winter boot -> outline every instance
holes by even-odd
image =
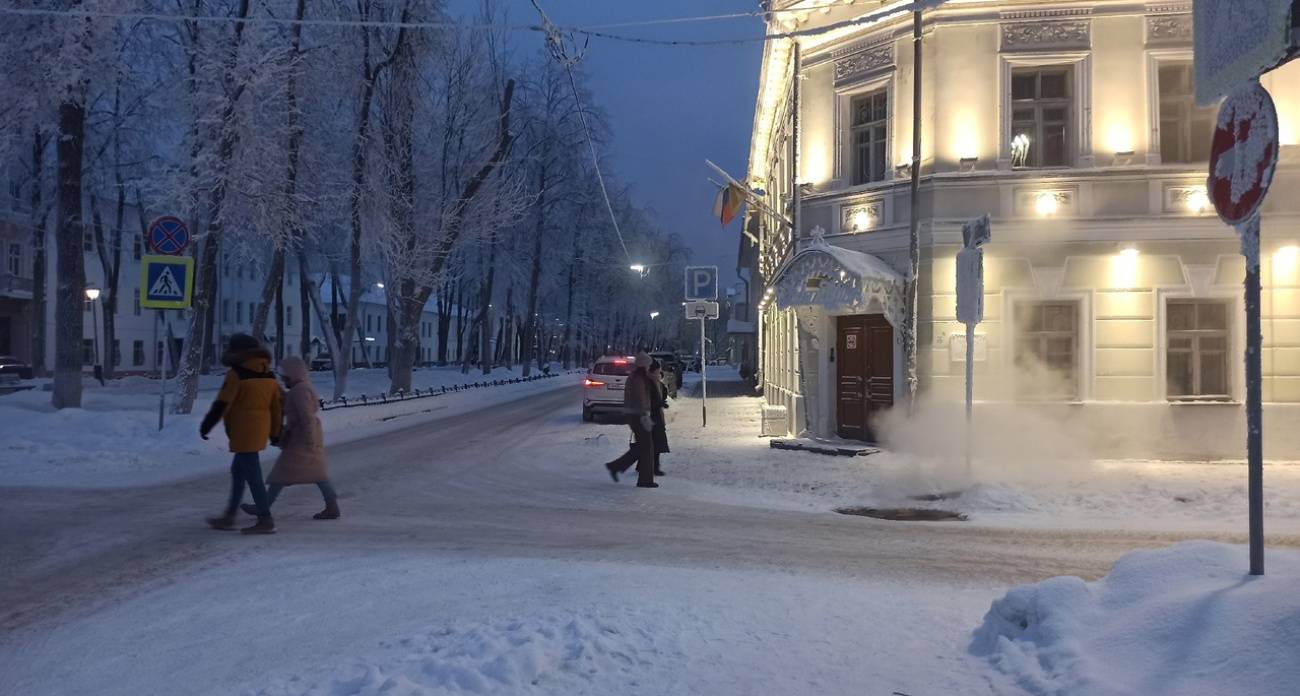
[[[313,519],[322,520],[338,519],[341,515],[336,498],[329,498],[325,500],[325,509],[322,511],[313,515]]]
[[[226,513],[220,516],[206,518],[207,524],[212,528],[217,530],[230,531],[236,529],[235,518],[234,513]]]
[[[618,470],[613,463],[606,463],[605,466],[607,470],[613,481],[617,483],[619,480]]]
[[[271,534],[275,533],[275,524],[273,518],[269,517],[259,518],[257,522],[253,526],[245,527],[240,531],[244,534]]]
[[[658,488],[659,484],[652,481],[650,482],[638,482],[635,486],[642,488]]]

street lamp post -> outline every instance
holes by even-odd
[[[87,299],[91,303],[92,323],[93,367],[93,373],[95,378],[103,385],[104,381],[98,343],[98,336],[97,315],[95,305],[96,300],[99,298],[101,292],[98,288],[90,287],[85,288],[85,295]]]

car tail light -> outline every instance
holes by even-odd
[[[617,359],[613,361],[613,364],[618,365],[624,365],[628,364],[628,360]]]
[[[595,380],[588,378],[584,380],[584,386],[589,387],[604,386],[607,384],[604,382]]]

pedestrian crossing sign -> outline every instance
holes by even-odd
[[[188,309],[191,305],[195,263],[193,258],[172,256],[143,256],[142,261],[142,281],[140,297],[140,306],[146,308],[169,309]]]

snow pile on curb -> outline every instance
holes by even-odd
[[[1295,658],[1300,626],[1300,552],[1270,551],[1266,576],[1249,577],[1246,547],[1194,540],[1164,549],[1132,552],[1118,559],[1107,577],[1090,584],[1076,577],[1060,577],[1014,589],[993,603],[981,626],[974,633],[970,653],[987,659],[1032,695],[1113,696],[1125,694],[1152,696],[1290,695],[1300,681],[1300,662]]]
[[[260,696],[332,696],[346,694],[476,694],[573,693],[600,684],[626,680],[634,683],[649,654],[657,664],[690,659],[673,641],[673,632],[649,629],[653,624],[663,628],[663,619],[638,610],[603,613],[590,608],[572,613],[546,612],[527,618],[500,618],[480,623],[456,621],[440,628],[393,643],[384,643],[380,654],[339,669],[337,674],[307,688],[297,679],[255,692]]]

